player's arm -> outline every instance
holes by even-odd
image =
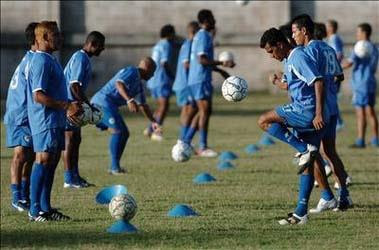
[[[131,112],[138,112],[138,107],[134,99],[134,98],[129,95],[125,86],[123,82],[119,80],[117,80],[116,83],[116,88],[120,95],[124,98],[127,103],[128,107]]]
[[[324,100],[324,83],[322,79],[317,79],[314,83],[315,92],[316,100],[316,108],[315,117],[313,121],[313,124],[316,129],[317,130],[318,130],[322,129],[325,125],[323,118]]]
[[[214,66],[213,69],[213,71],[218,73],[223,77],[226,79],[231,76],[230,75],[230,74],[224,70],[216,66]]]
[[[209,59],[206,54],[202,54],[198,56],[199,60],[199,63],[203,65],[204,66],[216,66],[221,65],[225,67],[229,67],[231,68],[235,66],[235,63],[231,61],[227,61],[223,62],[216,60]]]
[[[96,109],[97,108],[93,107],[85,94],[79,82],[72,82],[70,86],[70,90],[75,100],[80,101],[78,102],[83,102],[90,106],[92,109]]]
[[[151,110],[148,104],[144,103],[139,105],[139,108],[144,116],[149,120],[151,121],[153,129],[157,132],[161,132],[161,128],[160,126],[155,119]]]
[[[342,62],[342,65],[341,65],[343,69],[347,69],[353,66],[353,62],[349,60],[346,60]]]
[[[287,82],[282,80],[282,76],[280,74],[284,75],[281,73],[278,74],[276,74],[270,75],[269,79],[272,84],[276,86],[280,89],[284,90],[288,90],[288,84]]]

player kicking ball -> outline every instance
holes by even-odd
[[[288,90],[292,100],[291,104],[283,105],[262,115],[259,119],[258,123],[261,128],[272,136],[288,144],[297,150],[300,154],[299,167],[298,174],[300,174],[300,184],[298,202],[297,206],[294,212],[289,214],[287,218],[279,221],[280,225],[293,224],[305,224],[308,219],[307,214],[308,202],[313,186],[314,181],[313,170],[313,162],[318,152],[318,148],[320,144],[322,131],[329,116],[324,110],[323,91],[323,82],[315,64],[305,52],[302,47],[293,48],[280,30],[272,28],[264,32],[261,38],[260,47],[264,49],[270,56],[279,61],[284,61],[284,78],[288,85]],[[287,128],[291,127],[296,131],[298,138]]]
[[[62,42],[62,39],[56,22],[47,21],[43,21],[35,28],[35,33],[37,49],[30,63],[30,68],[28,74],[27,108],[29,121],[32,134],[34,152],[37,154],[31,175],[29,221],[45,222],[50,220],[57,221],[68,220],[71,218],[52,208],[50,202],[51,192],[53,184],[55,170],[60,158],[61,151],[64,150],[64,131],[67,117],[72,123],[77,124],[80,122],[77,117],[82,111],[81,106],[76,102],[68,102],[67,95],[66,80],[61,66],[58,61],[51,53],[59,49]]]
[[[100,106],[104,114],[102,119],[96,126],[102,130],[109,130],[111,134],[109,142],[109,148],[111,159],[111,164],[109,170],[109,174],[117,175],[126,173],[125,169],[121,168],[120,161],[128,139],[129,137],[129,132],[128,128],[119,112],[119,107],[127,105],[130,112],[136,112],[141,111],[144,115],[152,124],[153,131],[159,133],[161,132],[160,126],[153,116],[149,107],[146,102],[142,81],[147,81],[153,76],[156,66],[154,60],[149,57],[141,60],[138,67],[131,66],[122,69],[107,83],[97,92],[91,100],[91,103]]]
[[[87,37],[82,49],[75,52],[65,67],[64,72],[66,80],[68,97],[69,101],[77,101],[82,103],[86,103],[93,109],[97,109],[90,105],[90,103],[85,93],[91,78],[92,71],[90,58],[93,56],[99,56],[104,49],[105,38],[104,35],[96,31],[92,31]],[[67,121],[65,135],[65,150],[63,151],[64,175],[64,188],[81,188],[88,187],[90,184],[83,178],[79,174],[79,167],[78,163],[79,159],[79,149],[81,141],[81,128],[74,126]]]
[[[6,103],[6,110],[4,118],[4,123],[6,127],[6,146],[14,149],[11,165],[11,183],[10,187],[12,195],[12,199],[11,206],[17,211],[21,212],[29,210],[30,202],[29,197],[30,175],[31,170],[35,156],[33,150],[33,145],[27,111],[27,72],[30,65],[28,65],[30,62],[36,49],[34,30],[38,23],[33,22],[28,25],[25,31],[27,42],[30,47],[16,69],[13,75],[8,89],[8,93]]]

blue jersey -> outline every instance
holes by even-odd
[[[173,81],[173,79],[167,74],[166,70],[163,66],[164,63],[168,63],[168,61],[171,55],[172,51],[172,47],[170,43],[167,39],[162,39],[153,47],[152,54],[152,59],[155,61],[156,65],[156,69],[152,78],[148,81],[147,86],[151,89],[160,87],[164,85],[172,85]]]
[[[364,58],[360,58],[352,51],[351,55],[349,59],[353,64],[352,78],[351,82],[353,92],[358,92],[363,94],[374,93],[376,92],[376,80],[375,75],[378,65],[378,49],[374,44],[370,42],[372,48],[372,52],[369,57]]]
[[[289,56],[284,61],[284,72],[285,76],[284,78],[288,84],[288,90],[294,105],[301,110],[306,110],[310,111],[315,112],[315,107],[316,101],[315,90],[313,85],[316,79],[322,78],[314,62],[305,52],[303,47],[295,47],[291,52]]]
[[[141,79],[138,68],[131,66],[122,69],[95,94],[91,101],[92,102],[104,107],[112,109],[117,109],[121,106],[127,104],[126,100],[121,96],[116,87],[116,82],[119,82],[123,83],[129,96],[135,99],[137,104],[142,104],[146,103],[144,91]]]
[[[63,110],[50,108],[36,102],[33,97],[34,93],[38,91],[43,91],[48,96],[58,101],[68,101],[67,95],[66,80],[64,76],[63,70],[60,64],[54,56],[45,52],[37,51],[34,55],[30,63],[30,67],[27,78],[28,80],[28,89],[27,93],[28,97],[27,104],[28,115],[30,127],[33,135],[40,133],[48,129],[57,128],[64,128],[66,124],[66,112]]]
[[[87,54],[84,50],[79,50],[73,54],[66,66],[64,70],[64,74],[66,79],[68,98],[71,102],[75,99],[71,92],[71,83],[78,82],[84,92],[87,88],[91,78],[92,70],[89,56]]]
[[[335,76],[342,75],[343,73],[342,69],[335,53],[334,49],[324,42],[317,40],[311,40],[308,44],[303,50],[312,58],[316,65],[319,73],[322,75],[324,84],[324,90],[326,93],[326,103],[329,109],[330,115],[335,115],[338,113],[337,94],[338,90],[338,86],[335,81]]]
[[[328,38],[327,41],[328,45],[334,49],[337,55],[337,57],[339,60],[339,62],[341,62],[343,58],[343,42],[340,36],[336,34],[334,34]]]
[[[173,90],[180,90],[186,87],[187,86],[188,74],[188,70],[185,66],[185,63],[189,63],[191,50],[192,40],[188,39],[186,39],[182,45],[179,54],[178,58],[178,62],[175,81],[174,80]]]
[[[207,30],[202,29],[198,31],[194,37],[191,50],[190,63],[190,67],[188,79],[188,85],[194,85],[198,84],[205,83],[210,85],[212,80],[212,72],[213,66],[207,65],[209,66],[205,66],[200,64],[198,56],[205,55],[208,59],[213,60],[214,56],[213,40],[211,35]]]
[[[24,124],[28,121],[27,106],[27,71],[29,70],[30,62],[33,56],[34,52],[29,50],[25,55],[13,74],[8,90],[8,93],[6,103],[6,110],[4,118],[4,123],[10,125],[20,125]]]

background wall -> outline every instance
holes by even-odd
[[[62,51],[58,54],[64,66],[72,53],[81,46],[87,33],[93,30],[97,30],[106,34],[106,49],[99,58],[92,58],[94,72],[93,83],[88,91],[92,94],[120,68],[132,64],[136,64],[141,57],[150,55],[152,46],[157,40],[160,27],[168,22],[175,25],[178,35],[185,36],[185,27],[188,22],[195,19],[198,11],[203,8],[208,8],[213,11],[217,20],[218,33],[216,39],[216,55],[222,50],[230,50],[235,54],[237,65],[234,69],[227,69],[232,74],[237,74],[247,79],[252,90],[273,90],[267,82],[267,76],[272,70],[281,68],[280,63],[270,59],[258,45],[260,36],[265,29],[283,24],[289,21],[292,16],[305,12],[311,15],[318,21],[325,21],[331,17],[339,21],[340,32],[346,44],[346,54],[350,51],[355,38],[355,27],[362,22],[370,22],[373,28],[373,41],[379,42],[379,2],[373,1],[298,1],[294,2],[286,1],[251,1],[247,6],[239,6],[233,1],[107,1],[1,1],[1,98],[5,98],[9,82],[14,70],[25,52],[25,41],[23,32],[27,24],[32,21],[51,20],[56,20],[64,33],[65,43]],[[223,80],[215,74],[214,80],[216,84],[220,84]],[[343,91],[348,92],[348,83]]]

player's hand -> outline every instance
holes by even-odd
[[[161,134],[162,133],[162,129],[160,125],[158,123],[154,122],[152,123],[152,127],[155,133],[157,133]]]
[[[273,85],[277,85],[277,81],[280,80],[277,74],[273,73],[275,74],[273,74],[269,76],[269,80]]]
[[[78,102],[70,102],[68,105],[66,114],[67,118],[73,125],[78,126],[80,125],[81,121],[79,118],[79,115],[83,113],[84,111],[80,103]]]
[[[232,61],[225,61],[221,64],[225,67],[233,68],[236,64]]]
[[[128,104],[128,107],[129,111],[134,113],[138,112],[138,106],[135,101],[130,101],[132,102],[128,102],[127,106]]]
[[[324,123],[322,115],[316,115],[313,121],[313,124],[316,129],[317,130],[318,130],[322,129],[325,125],[325,123]]]

